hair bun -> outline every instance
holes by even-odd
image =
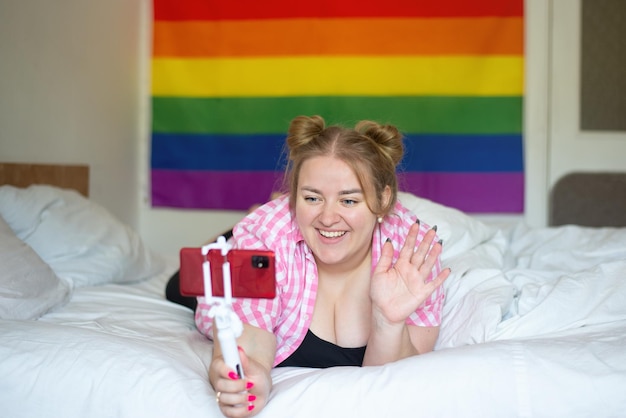
[[[312,116],[296,116],[291,122],[288,131],[287,143],[290,148],[293,149],[306,144],[321,134],[325,128],[325,121],[321,116],[316,115]]]
[[[382,152],[393,162],[394,166],[400,163],[404,153],[403,142],[403,135],[395,126],[387,124],[380,124],[376,122],[368,120],[360,121],[355,127],[355,130],[361,134],[368,137],[377,143],[381,149]]]

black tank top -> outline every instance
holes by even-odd
[[[362,366],[364,356],[366,347],[350,348],[344,348],[319,338],[309,330],[308,330],[302,343],[291,355],[276,367],[288,367],[292,366],[297,367],[326,368],[336,366]]]

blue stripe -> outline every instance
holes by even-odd
[[[152,155],[151,168],[156,169],[183,170],[250,171],[282,171],[285,165],[285,156],[283,151],[285,136],[269,134],[263,135],[166,134],[161,133],[152,133]],[[429,135],[407,134],[405,144],[405,157],[399,168],[402,171],[435,172],[523,172],[523,141],[521,135]]]
[[[522,136],[518,134],[484,135],[452,135],[448,134],[422,135],[415,135],[407,134],[405,142],[405,156],[401,164],[400,170],[405,171],[430,172],[516,172],[523,171],[523,143]]]
[[[285,140],[285,135],[223,135],[201,134],[162,134],[152,133],[152,169],[236,171],[240,170],[257,171],[267,171],[282,170],[285,164],[281,162]]]

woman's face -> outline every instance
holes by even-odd
[[[306,242],[311,249],[319,267],[339,271],[355,268],[368,256],[372,241],[372,236],[377,216],[371,212],[366,202],[363,190],[354,172],[346,163],[333,157],[324,156],[312,158],[303,163],[300,170],[295,209],[296,220]]]

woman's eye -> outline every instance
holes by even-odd
[[[352,206],[356,204],[357,202],[356,200],[348,199],[344,199],[343,201],[344,205],[348,206]]]
[[[304,201],[308,202],[313,203],[317,202],[319,199],[317,197],[309,196],[305,196],[304,199]]]

